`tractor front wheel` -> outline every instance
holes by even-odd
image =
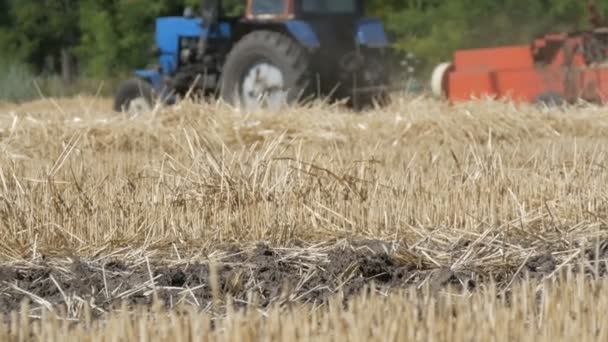
[[[307,51],[300,45],[288,36],[277,32],[260,30],[250,33],[237,42],[227,57],[222,73],[221,92],[222,99],[228,103],[249,110],[262,109],[260,108],[275,110],[285,105],[294,104],[304,96],[308,85],[308,79],[307,75],[309,62]]]
[[[133,114],[139,114],[139,113],[151,111],[153,107],[154,95],[154,90],[149,83],[137,78],[133,78],[123,82],[119,87],[116,93],[114,101],[114,110],[118,112],[125,112]]]

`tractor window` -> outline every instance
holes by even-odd
[[[285,0],[254,0],[252,6],[252,14],[256,15],[263,14],[281,14],[285,12]]]
[[[302,11],[309,13],[352,13],[357,11],[357,7],[356,0],[302,0]]]

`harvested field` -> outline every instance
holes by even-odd
[[[389,109],[356,115],[341,108],[318,105],[275,113],[238,113],[219,104],[183,104],[133,118],[111,113],[108,100],[92,98],[45,99],[20,105],[0,104],[0,313],[0,339],[84,340],[144,339],[175,340],[482,340],[559,339],[606,340],[608,331],[602,316],[608,302],[606,279],[608,251],[608,117],[606,108],[584,105],[567,108],[544,108],[483,101],[453,107],[424,98],[398,99]]]

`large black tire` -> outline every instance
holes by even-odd
[[[114,104],[114,110],[118,112],[126,112],[130,111],[134,100],[145,101],[150,108],[153,107],[155,96],[155,92],[151,85],[147,82],[138,78],[132,78],[120,84],[115,95]]]
[[[274,31],[259,30],[246,35],[236,44],[228,55],[222,73],[222,78],[220,92],[221,98],[226,102],[233,105],[241,105],[243,101],[243,89],[242,85],[247,74],[257,63],[268,63],[279,69],[282,73],[284,83],[283,90],[287,92],[286,101],[288,106],[297,102],[307,95],[310,82],[309,69],[309,56],[306,50],[289,36]]]

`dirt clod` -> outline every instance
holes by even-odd
[[[254,295],[262,308],[275,303],[284,304],[292,302],[323,303],[336,293],[342,293],[346,301],[373,283],[378,290],[386,291],[428,283],[433,291],[449,288],[459,291],[473,291],[479,282],[491,280],[510,284],[518,266],[505,267],[502,273],[490,275],[460,268],[426,266],[416,261],[405,261],[406,247],[367,241],[346,246],[339,245],[319,251],[274,249],[263,244],[249,250],[231,248],[213,266],[218,277],[215,283],[211,280],[210,265],[204,261],[170,265],[157,261],[142,262],[131,264],[122,260],[108,260],[102,263],[76,259],[68,263],[50,260],[37,266],[27,265],[0,266],[0,312],[5,314],[18,309],[24,300],[29,300],[34,307],[43,305],[40,300],[65,309],[81,300],[94,303],[98,309],[93,316],[114,310],[124,303],[130,306],[150,306],[157,297],[169,309],[181,303],[197,306],[202,309],[210,307],[216,291],[221,301],[230,295],[236,306],[247,306]],[[545,276],[553,272],[560,262],[550,252],[529,258],[521,275]],[[606,268],[599,268],[603,275]]]
[[[554,271],[558,264],[557,260],[550,254],[543,254],[532,257],[527,261],[525,266],[528,272],[532,274],[538,274],[545,275],[550,273]]]

